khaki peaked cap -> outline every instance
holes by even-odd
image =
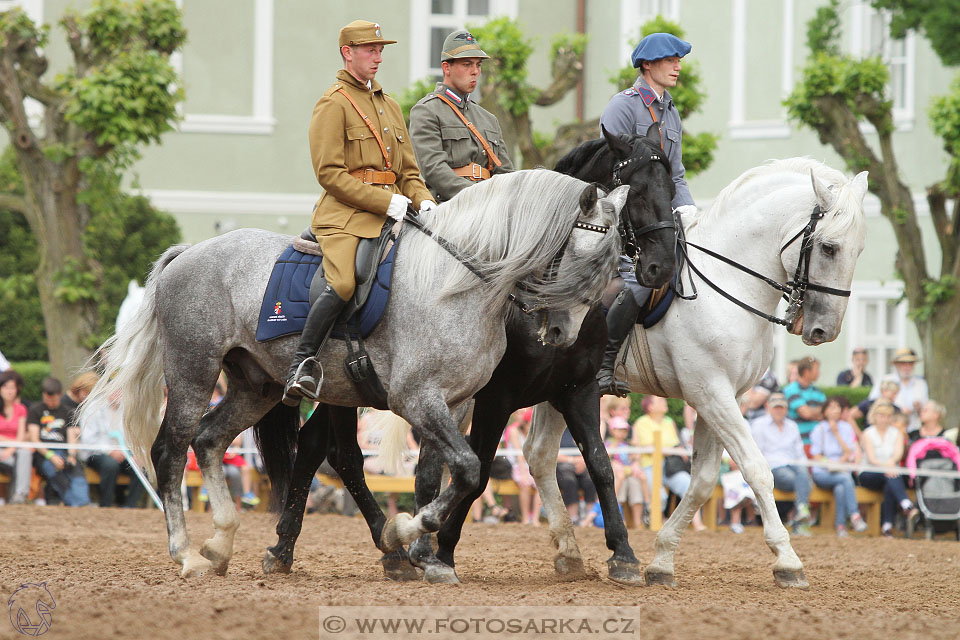
[[[346,46],[354,46],[368,44],[380,44],[384,45],[396,43],[398,41],[383,39],[381,28],[379,24],[363,20],[355,20],[339,30],[339,47]]]
[[[441,62],[463,58],[487,58],[491,57],[481,49],[479,44],[471,33],[465,29],[456,31],[448,35],[444,41],[441,53]]]

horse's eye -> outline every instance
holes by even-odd
[[[825,244],[827,243],[821,245],[821,249],[824,255],[831,257],[835,256],[836,250],[836,246],[831,244]]]

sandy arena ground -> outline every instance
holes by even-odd
[[[604,579],[607,553],[600,529],[577,529],[587,567],[600,577],[569,583],[559,582],[554,575],[548,529],[514,525],[468,525],[459,550],[459,586],[388,582],[383,578],[378,555],[362,520],[326,515],[306,516],[292,575],[263,576],[259,563],[265,548],[276,541],[270,514],[243,513],[233,562],[226,577],[211,575],[185,582],[169,557],[164,522],[158,510],[114,510],[0,506],[0,597],[7,598],[24,582],[46,582],[57,603],[47,638],[233,639],[347,637],[319,634],[318,605],[619,605],[643,607],[645,619],[633,638],[805,638],[950,639],[960,637],[960,544],[945,539],[932,542],[822,536],[794,541],[812,587],[808,592],[785,591],[774,586],[771,569],[772,558],[755,526],[739,537],[727,531],[687,533],[677,553],[678,589],[621,587]],[[194,548],[213,531],[209,515],[189,513],[188,523]],[[652,560],[653,533],[633,532],[630,539],[642,564]],[[7,620],[0,620],[0,638],[20,637]]]

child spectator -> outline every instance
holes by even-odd
[[[541,506],[540,499],[533,477],[530,473],[528,465],[521,454],[516,454],[511,457],[513,478],[519,489],[519,499],[522,523],[539,526]],[[519,419],[508,425],[508,448],[521,451],[530,430],[533,408],[528,408],[521,410]]]
[[[621,417],[615,417],[610,420],[610,430],[606,445],[614,475],[617,500],[622,505],[626,504],[630,508],[634,527],[639,528],[644,521],[644,513],[649,502],[650,493],[647,482],[647,478],[637,454],[628,454],[624,450],[630,447],[626,441],[629,429],[629,423]]]
[[[27,430],[27,408],[19,401],[24,382],[22,376],[14,370],[8,368],[0,373],[0,471],[11,477],[8,492],[8,500],[14,504],[25,503],[29,492],[33,454],[32,450],[27,448],[3,447],[2,442],[24,442],[28,441]]]

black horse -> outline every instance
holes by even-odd
[[[387,575],[398,580],[417,577],[409,562],[423,569],[428,582],[455,582],[454,551],[470,507],[486,486],[497,445],[511,412],[547,401],[563,416],[584,457],[598,493],[605,524],[606,545],[614,552],[607,565],[610,579],[627,584],[642,584],[642,572],[631,548],[615,494],[612,469],[599,432],[599,389],[596,379],[606,340],[606,324],[599,306],[585,316],[577,342],[567,350],[543,346],[536,340],[537,330],[533,320],[518,311],[507,322],[508,349],[487,385],[476,395],[470,442],[481,463],[479,485],[455,510],[437,533],[438,549],[435,555],[427,535],[410,545],[409,559],[404,551],[385,554],[383,562]],[[631,185],[622,232],[643,258],[636,274],[642,285],[659,286],[672,276],[675,268],[671,202],[675,191],[670,171],[659,149],[659,132],[654,124],[645,136],[613,136],[604,131],[604,138],[583,143],[559,161],[556,169],[610,189],[620,184]],[[286,495],[283,513],[277,527],[278,542],[266,552],[263,562],[265,572],[290,571],[311,479],[326,456],[356,501],[378,546],[386,518],[363,480],[362,455],[356,441],[356,409],[321,405],[298,433],[295,465],[289,476],[289,436],[273,435],[259,424],[255,433],[274,442],[262,447],[276,495]],[[440,491],[442,461],[424,442],[417,471],[416,506],[428,504]],[[554,568],[565,577],[583,574],[582,560],[559,549]]]

